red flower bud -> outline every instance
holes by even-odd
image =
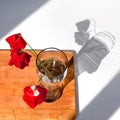
[[[42,103],[42,101],[43,103],[46,97],[47,91],[45,88],[38,86],[27,86],[24,88],[24,92],[23,99],[31,108],[33,108],[37,105]]]

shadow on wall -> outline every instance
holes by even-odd
[[[26,18],[36,10],[39,8],[49,0],[10,0],[12,1],[8,0],[1,0],[0,3],[0,17],[1,15],[0,20],[0,38],[2,37],[18,24]]]
[[[77,91],[78,89],[78,75],[79,75],[85,71],[91,74],[97,70],[101,62],[107,54],[111,51],[114,46],[115,42],[115,38],[114,37],[111,33],[107,32],[100,32],[96,33],[95,22],[91,21],[87,19],[76,24],[78,30],[79,31],[74,34],[75,36],[75,42],[82,47],[78,53],[76,54],[75,55],[75,71],[76,87]],[[117,94],[120,89],[118,90],[115,88],[119,88],[120,83],[119,76],[120,78],[120,74],[118,74],[114,79],[114,80],[107,85],[93,100],[88,106],[83,109],[80,113],[77,113],[78,117],[77,116],[76,120],[108,120],[108,119],[115,111],[119,106],[120,104],[120,98]],[[78,105],[76,109],[79,112],[80,109],[79,108],[80,105]],[[79,103],[79,99],[76,99],[76,102]],[[76,98],[78,98],[78,93],[76,93]]]
[[[89,73],[95,72],[98,68],[102,60],[110,51],[113,47],[115,42],[115,40],[112,34],[108,32],[100,32],[96,33],[95,28],[91,26],[91,21],[89,20],[85,20],[76,24],[78,30],[79,31],[75,33],[75,42],[80,45],[82,46],[82,47],[78,53],[76,57],[77,61],[76,67],[77,67],[76,71],[78,75],[85,71],[87,71]],[[93,26],[95,26],[96,25],[92,25]],[[92,23],[93,24],[93,21]]]

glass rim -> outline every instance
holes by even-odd
[[[101,32],[95,33],[97,34],[93,37],[97,38],[97,40],[101,42],[105,45],[106,45],[106,47],[110,50],[114,47],[116,40],[113,34],[107,31],[105,31]],[[105,36],[109,38],[110,39],[106,39],[105,41]],[[104,36],[104,41],[103,39]]]

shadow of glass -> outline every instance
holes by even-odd
[[[80,74],[85,71],[87,71],[89,73],[95,72],[98,68],[102,60],[109,52],[109,51],[104,44],[98,41],[93,37],[92,39],[91,39],[87,42],[86,43],[79,52],[77,58],[78,56],[78,60],[79,74]]]
[[[93,36],[91,38],[88,36],[91,36],[89,31],[88,33],[88,30],[90,25],[90,21],[89,20],[85,20],[85,21],[80,22],[76,24],[79,31],[75,33],[75,42],[79,44],[80,45],[82,45],[82,47],[78,53],[77,56],[77,61],[76,65],[77,69],[76,71],[78,74],[78,75],[85,71],[89,72],[87,73],[92,73],[96,71],[98,68],[102,60],[110,51],[113,48],[115,40],[112,34],[111,34],[107,32],[101,32],[97,33]]]
[[[79,116],[76,120],[108,120],[115,112],[120,106],[120,93],[119,95],[120,87],[120,71],[111,81],[95,98],[82,110]]]
[[[13,0],[12,1],[6,0],[2,0],[4,1],[0,1],[0,17],[1,15],[0,24],[0,38],[2,37],[18,24],[31,14],[36,10],[39,8],[49,0],[19,0],[21,1],[17,0],[19,1]]]

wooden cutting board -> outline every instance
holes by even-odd
[[[33,109],[28,106],[23,100],[23,91],[24,87],[32,84],[36,83],[38,79],[38,77],[36,73],[35,64],[35,58],[33,55],[30,62],[29,67],[26,67],[22,70],[13,66],[8,66],[8,62],[10,58],[10,51],[8,50],[0,50],[0,120],[74,120],[76,115],[75,88],[74,72],[73,57],[73,53],[70,51],[65,51],[66,56],[67,55],[69,62],[69,66],[67,75],[65,79],[66,83],[65,81],[66,86],[64,89],[62,96],[56,101],[51,103],[47,103],[45,102],[39,105],[38,105]]]

